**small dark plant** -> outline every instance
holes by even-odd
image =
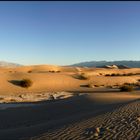
[[[77,78],[81,80],[88,80],[90,78],[84,73],[80,73],[82,74],[79,74]]]
[[[131,85],[124,85],[120,87],[120,91],[123,92],[129,92],[134,90],[133,86]]]
[[[54,96],[52,95],[50,95],[48,99],[51,100],[55,100]]]
[[[116,76],[116,74],[114,73],[112,74],[110,75],[112,76]]]
[[[105,76],[110,76],[110,74],[106,74]]]
[[[33,71],[29,70],[28,73],[31,73]]]
[[[31,86],[32,86],[32,81],[29,79],[25,79],[21,80],[19,84],[20,84],[21,87],[28,88]]]

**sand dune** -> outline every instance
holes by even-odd
[[[102,85],[106,86],[109,85],[122,84],[127,82],[132,83],[136,83],[139,78],[139,75],[132,76],[128,76],[122,77],[124,76],[116,77],[105,77],[104,74],[111,73],[139,73],[140,69],[139,68],[125,69],[117,70],[119,69],[113,69],[95,68],[88,68],[90,69],[85,68],[69,67],[64,67],[48,65],[38,65],[36,66],[28,66],[13,68],[1,68],[0,71],[0,86],[0,94],[6,94],[10,95],[23,93],[27,92],[31,92],[52,91],[68,91],[78,89],[83,89],[79,86],[81,85],[91,83],[98,85]],[[24,78],[27,78],[33,81],[33,85],[28,89],[23,88],[15,85],[9,82],[12,80],[20,80]],[[90,78],[86,80],[82,80],[74,78],[73,75],[76,75],[80,73],[84,73],[90,77]]]
[[[52,140],[58,139],[62,140],[64,139],[68,140],[70,139],[75,140],[79,139],[84,140],[96,139],[107,140],[115,139],[113,140],[130,139],[136,140],[140,138],[140,108],[139,110],[140,102],[139,80],[140,74],[140,68],[120,69],[93,68],[73,67],[64,67],[49,65],[35,65],[33,66],[25,66],[13,68],[0,68],[0,117],[1,115],[0,124],[0,137],[5,140],[8,139],[26,139],[39,140],[43,139]],[[120,92],[119,87],[125,83],[138,84],[137,88],[131,92]],[[23,79],[30,79],[33,84],[28,88],[24,88],[16,82]],[[106,76],[106,74],[131,74],[126,76],[121,75],[117,76]]]
[[[139,78],[139,75],[129,76],[107,77],[103,75],[105,74],[110,73],[139,73],[140,69],[139,68],[125,69],[119,69],[121,70],[115,69],[94,68],[90,68],[70,67],[64,67],[49,65],[37,65],[33,66],[25,66],[14,68],[0,68],[0,94],[1,96],[12,95],[20,96],[20,95],[29,93],[35,95],[41,92],[43,93],[43,94],[48,92],[67,91],[74,91],[78,90],[82,91],[89,90],[95,90],[87,88],[81,86],[86,85],[92,83],[93,85],[104,86],[104,87],[112,85],[121,85],[124,83],[137,83]],[[16,85],[11,82],[13,80],[17,80],[26,79],[26,78],[30,79],[33,83],[31,87],[27,89]],[[80,80],[82,79],[75,78],[75,76],[80,74],[82,73],[86,74],[89,78],[85,80]]]

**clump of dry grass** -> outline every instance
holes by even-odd
[[[49,95],[48,101],[49,100],[55,100],[54,96],[53,95]]]
[[[105,76],[112,76],[110,74],[106,74]]]
[[[94,87],[99,87],[99,85],[94,85]]]
[[[89,83],[88,82],[87,87],[92,88],[94,87],[93,83]]]
[[[19,84],[21,87],[28,88],[31,86],[32,86],[33,82],[29,79],[24,79],[20,81]]]
[[[29,69],[28,73],[32,73],[31,69],[30,71]]]
[[[130,92],[134,90],[134,87],[131,85],[124,85],[120,87],[120,91],[123,92]]]
[[[118,73],[114,73],[110,74],[106,74],[105,76],[128,76],[139,75],[139,73],[134,73],[136,74],[132,73],[126,73],[122,74]]]
[[[109,85],[107,86],[105,87],[107,88],[113,88],[113,86]]]
[[[77,76],[78,79],[83,80],[88,80],[89,78],[89,76],[87,74],[83,73],[79,74]]]
[[[140,82],[136,82],[135,85],[135,86],[140,87]]]

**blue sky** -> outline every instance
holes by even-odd
[[[140,60],[140,2],[132,2],[128,1],[124,2],[119,1],[117,2],[93,2],[95,1],[87,2],[73,2],[63,2],[65,1],[57,2],[58,1],[50,2],[45,1],[39,2],[14,2],[10,2],[0,2],[0,60],[8,61],[17,63],[30,65],[31,64],[49,64],[64,65],[71,64],[84,61],[112,60]]]

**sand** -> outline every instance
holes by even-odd
[[[118,138],[116,139],[121,139],[122,135],[127,135],[126,139],[128,138],[137,139],[140,133],[139,128],[140,128],[139,121],[140,111],[139,107],[140,103],[140,93],[114,93],[95,93],[85,94],[80,96],[76,96],[69,98],[51,102],[41,102],[32,106],[27,106],[15,108],[9,108],[0,111],[0,117],[1,115],[0,124],[1,122],[0,129],[0,137],[3,139],[22,139],[20,138],[29,139],[45,139],[49,140],[58,139],[90,139],[95,136],[94,132],[89,132],[91,128],[92,131],[97,128],[99,128],[104,132],[99,132],[97,139],[113,139]],[[131,130],[131,133],[128,132]],[[100,94],[100,96],[97,95]]]
[[[41,135],[43,136],[35,137],[31,140],[36,140],[47,139],[51,140],[55,139],[59,140],[64,139],[69,139],[78,140],[76,139],[85,140],[83,139],[89,140],[93,139],[104,140],[138,140],[140,137],[140,107],[139,109],[140,104],[140,100],[136,100],[134,101],[129,103],[123,106],[119,107],[115,110],[108,113],[103,114],[96,116],[94,116],[89,119],[84,120],[78,123],[77,123],[66,125],[61,128],[54,131],[53,130],[43,134]]]
[[[65,91],[70,91],[79,90],[81,91],[86,89],[81,86],[91,83],[94,85],[102,86],[107,87],[105,86],[116,85],[120,85],[127,82],[128,83],[137,83],[140,78],[140,76],[138,75],[128,76],[106,77],[105,74],[112,73],[122,73],[120,74],[127,73],[131,73],[135,74],[136,73],[140,73],[140,68],[124,69],[114,69],[94,68],[89,68],[69,67],[64,67],[49,65],[37,65],[33,66],[26,66],[14,68],[0,68],[0,95],[20,95],[26,93],[32,93],[34,94],[42,92],[42,93],[46,92]],[[33,84],[29,89],[23,88],[12,83],[13,79],[14,81],[24,79],[22,78],[27,78],[33,81]],[[89,77],[87,80],[83,80],[76,78],[80,73],[84,73]],[[87,90],[91,90],[89,89],[87,88]]]
[[[140,68],[122,69],[89,68],[71,67],[64,67],[49,65],[36,65],[34,66],[26,66],[14,68],[0,68],[0,125],[0,138],[4,140],[9,139],[15,140],[22,139],[43,140],[41,139],[50,140],[64,140],[62,139],[71,140],[89,140],[93,139],[110,140],[136,140],[140,139],[140,92],[138,87],[132,92],[120,92],[119,87],[120,86],[125,83],[135,83],[139,84],[140,74]],[[24,78],[29,78],[34,84],[28,88],[24,88],[14,84],[10,81],[15,80],[20,80]],[[130,76],[104,76],[107,74],[111,74],[113,73],[125,74],[130,73],[135,74]],[[83,73],[87,78],[83,79],[78,77]],[[92,84],[92,87],[88,87],[87,84]]]

